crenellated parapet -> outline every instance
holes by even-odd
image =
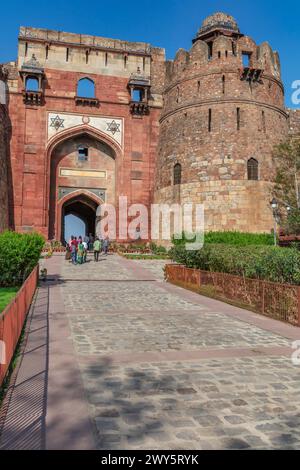
[[[197,36],[190,50],[179,49],[173,61],[167,61],[166,66],[165,95],[164,93],[165,104],[163,115],[173,111],[179,103],[188,105],[194,101],[221,98],[243,98],[248,100],[259,101],[272,106],[284,107],[284,91],[281,76],[279,56],[266,41],[258,46],[251,37],[238,33],[236,27],[231,31],[226,29],[226,35],[222,34],[222,30],[215,28]]]
[[[164,104],[160,120],[160,135],[156,179],[156,202],[187,202],[192,195],[193,202],[202,202],[206,206],[208,229],[228,229],[260,231],[269,231],[272,227],[272,214],[269,209],[268,195],[274,176],[272,154],[273,146],[286,138],[288,131],[288,116],[284,104],[284,89],[281,79],[279,56],[266,41],[258,46],[251,37],[242,34],[236,22],[229,14],[217,13],[205,19],[198,32],[189,51],[179,49],[173,61],[166,62],[166,76],[163,96]],[[180,168],[180,183],[178,184],[178,168]]]

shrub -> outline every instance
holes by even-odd
[[[158,254],[167,254],[168,250],[163,246],[159,246],[157,245],[153,242],[150,243],[150,248],[153,253]]]
[[[45,242],[44,238],[39,234],[35,233],[25,234],[7,231],[0,234],[0,286],[17,286],[23,283],[24,281],[31,272],[38,262],[42,250]]]
[[[224,244],[241,246],[254,245],[274,245],[274,238],[272,234],[262,234],[248,233],[233,231],[225,231],[221,232],[206,232],[204,236],[204,242],[207,243],[219,244],[220,243]],[[182,238],[177,240],[173,237],[173,243],[175,246],[182,245],[190,241],[187,236],[183,232]]]
[[[292,248],[288,249],[266,246],[233,246],[222,244],[205,244],[201,250],[193,251],[186,251],[184,245],[178,245],[172,248],[170,255],[173,260],[188,267],[215,272],[220,272],[247,277],[282,283],[287,283],[300,285],[300,254],[298,250]]]

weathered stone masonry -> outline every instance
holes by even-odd
[[[7,72],[0,65],[0,232],[9,227],[9,221],[8,214],[9,216],[8,203],[8,161],[9,139],[9,135],[10,129],[7,108],[7,101],[6,84]]]
[[[9,92],[8,107],[1,105],[0,140],[1,157],[0,230],[7,225],[6,141],[10,121],[12,128],[9,163],[13,196],[10,203],[11,227],[21,231],[39,230],[48,238],[63,239],[64,215],[75,212],[85,219],[90,230],[96,207],[104,202],[118,204],[119,196],[128,196],[128,203],[142,203],[149,207],[152,202],[161,203],[188,202],[203,203],[205,208],[205,225],[207,230],[231,229],[256,232],[269,232],[274,225],[269,201],[275,172],[272,157],[273,147],[290,134],[300,132],[299,112],[287,110],[284,105],[284,90],[281,78],[279,55],[266,42],[258,46],[250,37],[241,33],[235,20],[229,15],[217,13],[204,20],[189,52],[179,49],[174,60],[166,62],[164,50],[145,43],[133,43],[105,38],[24,27],[20,28],[18,61],[5,65]],[[83,80],[93,84],[94,91],[92,96],[78,91]]]
[[[287,113],[284,107],[284,91],[280,76],[279,56],[266,42],[259,46],[250,38],[241,34],[234,18],[223,14],[216,14],[205,20],[189,52],[179,49],[174,61],[167,62],[164,102],[160,123],[159,157],[157,166],[155,202],[196,202],[205,204],[205,229],[218,230],[229,229],[258,232],[270,231],[273,225],[272,213],[269,206],[270,191],[274,174],[272,155],[273,146],[286,137],[288,132]],[[258,180],[248,179],[248,162],[251,158],[258,167]],[[173,185],[174,165],[181,165],[181,185]],[[248,65],[242,62],[243,57],[249,61]]]

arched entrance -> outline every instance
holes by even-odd
[[[95,237],[96,214],[98,206],[96,202],[85,194],[79,194],[71,198],[63,203],[61,210],[61,242],[63,243],[68,240],[68,237],[72,235],[77,236],[83,236],[91,234]],[[83,223],[83,229],[80,229],[80,232],[74,228],[72,230],[71,227],[72,226],[66,227],[68,216],[74,216],[80,219]],[[68,229],[68,233],[66,235],[66,228]],[[75,227],[75,224],[72,225]]]
[[[116,157],[121,155],[120,149],[105,136],[94,130],[83,126],[72,131],[62,132],[52,140],[48,147],[49,169],[50,178],[45,182],[48,188],[49,226],[49,239],[64,241],[64,231],[65,217],[72,214],[81,219],[85,223],[86,233],[95,233],[96,208],[104,202],[115,205],[117,199],[116,194],[118,168],[121,159]]]

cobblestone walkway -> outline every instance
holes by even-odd
[[[163,261],[130,261],[111,254],[95,263],[91,260],[83,266],[73,266],[60,257],[53,261],[47,261],[49,270],[61,280],[47,287],[50,293],[50,340],[48,382],[48,408],[45,412],[45,448],[91,448],[87,435],[90,431],[86,423],[79,438],[67,439],[69,414],[77,421],[70,424],[70,428],[79,430],[84,416],[89,417],[92,424],[91,432],[97,449],[300,449],[300,368],[291,363],[292,341],[300,338],[300,329],[197,295],[163,282]],[[64,346],[64,338],[71,339],[70,346]],[[78,390],[75,404],[72,390]],[[69,347],[67,358],[64,351]]]
[[[300,367],[292,366],[289,353],[283,356],[279,348],[288,349],[291,345],[291,340],[250,323],[238,320],[223,313],[221,303],[207,300],[172,286],[167,286],[163,281],[163,261],[126,261],[116,256],[109,256],[97,264],[91,263],[74,269],[70,264],[63,264],[62,276],[67,279],[82,278],[83,282],[69,281],[62,286],[62,292],[91,413],[96,430],[98,447],[102,449],[179,449],[300,448]]]

